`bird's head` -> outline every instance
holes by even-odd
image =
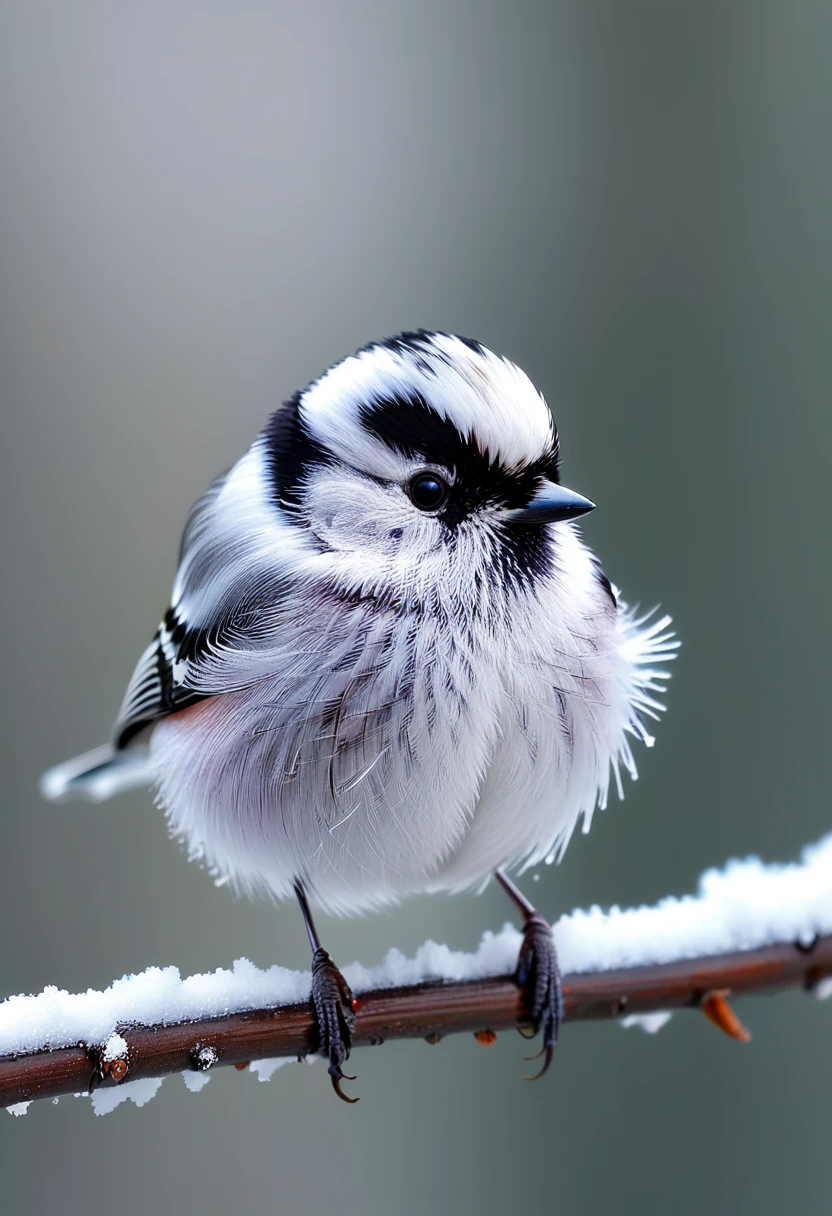
[[[558,484],[558,433],[545,400],[521,369],[478,343],[442,333],[418,331],[370,345],[341,361],[275,412],[261,438],[275,502],[294,526],[307,532],[309,541],[336,561],[340,577],[356,587],[417,590],[449,580],[458,591],[468,580],[524,587],[550,569],[556,538],[548,524],[574,520],[592,509],[592,502]]]

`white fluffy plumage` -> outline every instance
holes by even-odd
[[[477,886],[499,865],[530,863],[562,851],[581,816],[586,827],[622,768],[636,776],[630,739],[652,743],[643,719],[655,716],[675,646],[668,619],[637,618],[622,605],[571,521],[531,509],[547,488],[557,495],[558,437],[546,402],[519,368],[470,340],[420,331],[366,347],[281,406],[247,452],[196,504],[186,527],[170,608],[136,669],[115,728],[113,745],[51,771],[41,783],[48,797],[103,797],[144,781],[153,784],[174,833],[214,870],[241,890],[285,896],[298,878],[319,904],[343,913],[388,902],[410,893]]]

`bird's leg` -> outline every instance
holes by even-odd
[[[329,1058],[328,1070],[335,1092],[344,1102],[355,1103],[359,1098],[350,1098],[342,1091],[340,1083],[343,1079],[354,1080],[354,1076],[343,1073],[341,1065],[349,1058],[355,1017],[352,994],[343,976],[321,944],[314,924],[305,891],[300,881],[296,881],[294,887],[304,920],[312,951],[312,988],[311,995],[318,1031],[318,1050]]]
[[[543,1045],[538,1057],[527,1057],[534,1059],[544,1056],[544,1062],[538,1073],[529,1079],[537,1079],[545,1073],[550,1065],[563,1014],[563,996],[559,966],[551,927],[504,872],[498,869],[495,873],[495,877],[524,919],[524,934],[517,965],[516,980],[526,995],[531,1025],[529,1038],[541,1031],[543,1038]]]

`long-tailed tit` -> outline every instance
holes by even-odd
[[[318,939],[307,901],[338,913],[371,908],[413,893],[469,889],[496,875],[522,913],[526,928],[517,974],[528,996],[529,1026],[542,1032],[545,1072],[561,1018],[562,995],[551,929],[503,872],[561,854],[581,816],[586,827],[622,767],[635,776],[631,737],[652,743],[642,719],[658,715],[666,672],[659,669],[677,645],[663,620],[638,619],[623,605],[573,522],[594,504],[559,484],[557,431],[545,401],[521,369],[472,340],[421,330],[373,344],[340,362],[277,409],[247,452],[194,506],[186,526],[170,604],[129,685],[110,744],[53,769],[41,781],[49,799],[83,795],[98,801],[135,785],[151,784],[177,838],[238,890],[299,898],[313,951],[313,995],[321,1048],[338,1094],[354,1022],[350,990]]]

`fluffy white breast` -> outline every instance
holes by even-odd
[[[160,721],[152,738],[152,754],[161,798],[174,828],[212,867],[243,889],[289,894],[293,878],[301,874],[320,903],[336,911],[352,911],[394,900],[412,892],[477,886],[496,866],[537,859],[564,847],[577,821],[606,800],[611,771],[636,771],[627,736],[648,737],[640,715],[661,709],[652,696],[666,674],[654,666],[674,648],[663,621],[645,629],[616,607],[573,526],[556,525],[562,561],[545,585],[512,597],[510,608],[457,614],[387,610],[369,612],[365,603],[339,603],[312,583],[260,660],[268,659],[257,682]]]
[[[583,545],[574,527],[558,526],[559,571],[534,594],[518,600],[509,630],[496,632],[486,644],[483,666],[492,668],[500,684],[501,724],[472,821],[463,841],[431,884],[431,889],[462,888],[477,884],[499,866],[559,859],[580,819],[588,832],[595,807],[605,808],[611,779],[623,799],[622,769],[634,780],[637,774],[631,739],[653,745],[644,718],[657,718],[664,707],[658,700],[670,675],[665,666],[678,648],[667,617],[637,619],[622,603],[614,604],[590,551]]]

